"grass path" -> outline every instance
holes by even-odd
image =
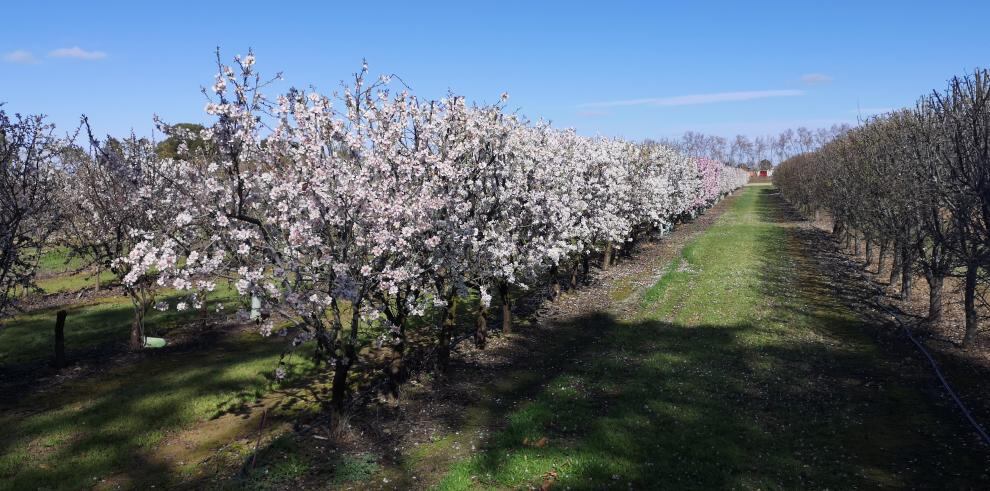
[[[662,279],[643,292],[635,312],[605,312],[577,321],[575,328],[600,330],[600,340],[510,412],[482,447],[452,464],[438,485],[439,489],[470,489],[536,487],[583,489],[724,488],[987,487],[988,453],[977,445],[958,415],[940,399],[930,376],[906,350],[878,343],[872,335],[879,331],[844,303],[813,253],[812,237],[793,219],[777,193],[768,186],[749,186],[713,226],[685,248],[681,258],[668,266]]]
[[[0,435],[0,490],[39,489],[145,489],[196,482],[227,466],[239,464],[252,451],[253,437],[266,395],[280,389],[270,377],[285,346],[281,340],[264,339],[254,332],[237,332],[219,336],[208,348],[149,354],[135,363],[114,367],[89,377],[60,385],[56,389],[31,394],[10,408],[0,403],[0,426],[6,430]],[[284,400],[268,428],[283,424],[286,414],[301,409],[302,401]],[[290,360],[290,379],[309,368],[309,361],[298,356]]]
[[[164,352],[29,396],[14,405],[0,403],[0,489],[97,489],[207,486],[268,489],[380,488],[509,489],[548,486],[558,489],[947,487],[988,488],[988,458],[951,407],[943,403],[932,378],[909,350],[876,340],[879,329],[840,300],[858,295],[840,288],[840,277],[816,251],[816,237],[793,218],[771,187],[753,186],[664,242],[666,248],[623,263],[597,288],[583,288],[563,300],[583,305],[564,325],[507,337],[518,349],[479,353],[493,358],[490,366],[458,361],[461,376],[438,382],[443,391],[459,393],[461,403],[439,407],[440,425],[422,428],[414,410],[389,424],[390,435],[434,430],[425,444],[358,454],[334,453],[310,437],[291,438],[292,413],[306,410],[311,401],[290,387],[274,387],[268,377],[284,344],[246,331],[217,339],[206,348]],[[41,314],[0,336],[0,345],[41,350],[50,345],[48,319]],[[287,436],[267,443],[251,480],[226,479],[253,451],[262,406],[273,409],[268,433]],[[126,313],[96,303],[70,315],[78,320],[89,314],[102,331],[90,333],[94,339],[126,327]],[[408,388],[406,399],[422,398],[417,409],[436,409],[433,390]],[[668,265],[665,261],[685,240],[691,240]],[[293,367],[303,373],[309,363],[296,357]],[[0,359],[15,360],[9,348]]]

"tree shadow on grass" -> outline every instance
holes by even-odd
[[[775,188],[764,188],[759,190],[758,201],[756,207],[757,214],[760,220],[765,223],[774,224],[804,222],[807,220],[798,212],[784,202],[780,191]]]
[[[449,487],[538,485],[535,475],[572,489],[682,487],[706,488],[799,487],[971,486],[986,479],[985,455],[951,451],[935,439],[946,436],[942,421],[916,392],[874,369],[876,353],[863,349],[836,349],[828,344],[783,340],[754,349],[755,340],[774,335],[755,325],[685,327],[658,322],[621,323],[606,316],[577,320],[575,328],[599,330],[605,339],[578,363],[550,375],[540,389],[520,398],[492,418],[508,422],[476,457],[457,465],[442,484]],[[828,316],[815,317],[823,325],[838,325],[848,321]]]
[[[0,489],[51,488],[76,489],[94,486],[106,478],[113,485],[137,489],[152,485],[181,483],[184,477],[176,474],[175,463],[153,458],[155,448],[171,434],[205,418],[233,413],[246,418],[256,400],[272,388],[270,374],[284,348],[280,340],[245,339],[232,337],[220,341],[208,352],[191,350],[150,357],[135,365],[119,367],[100,377],[80,381],[55,393],[45,394],[0,416],[0,422],[9,429],[0,439]]]
[[[829,233],[811,226],[775,230],[769,235],[778,235],[777,240],[765,240],[768,252],[762,282],[768,296],[780,295],[799,284],[804,298],[816,299],[798,309],[788,306],[795,313],[808,307],[820,310],[843,311],[860,322],[850,323],[846,338],[870,339],[883,356],[877,356],[877,368],[895,374],[899,381],[926,395],[924,406],[936,406],[950,432],[939,436],[942,445],[949,454],[971,450],[985,455],[986,448],[980,444],[975,431],[964,421],[963,416],[933,374],[927,361],[905,336],[902,328],[892,321],[888,313],[892,311],[915,332],[924,326],[925,319],[905,313],[892,303],[883,286],[875,282],[864,272],[862,263],[843,253]],[[990,421],[989,393],[985,382],[990,375],[984,366],[955,352],[934,352],[939,364],[978,420],[985,423]],[[794,209],[778,194],[767,194],[764,198],[768,208],[785,209],[789,215]]]
[[[845,279],[812,248],[817,230],[787,226],[796,216],[773,190],[761,190],[756,205],[760,248],[759,289],[767,303],[760,322],[686,326],[656,321],[624,322],[600,313],[563,325],[560,333],[572,333],[547,347],[534,340],[532,354],[552,360],[543,366],[521,359],[507,360],[499,376],[519,383],[486,381],[482,372],[457,375],[465,389],[475,387],[475,400],[465,405],[484,408],[484,425],[493,436],[476,456],[454,465],[441,484],[441,488],[539,486],[542,481],[573,489],[683,487],[695,488],[900,487],[973,487],[987,484],[987,451],[979,446],[954,412],[930,392],[931,380],[911,362],[905,362],[903,350],[888,350],[874,339],[880,317],[868,308],[870,290]],[[463,412],[452,412],[446,421],[450,428],[463,430],[476,423]],[[402,476],[395,487],[415,486],[412,476]]]
[[[844,303],[862,295],[855,285],[843,283],[814,258],[804,259],[814,233],[796,227],[763,227],[759,289],[770,303],[761,321],[687,326],[653,320],[623,321],[602,311],[546,328],[527,329],[515,350],[485,366],[456,358],[439,397],[459,401],[436,408],[447,434],[471,431],[491,435],[473,457],[455,464],[441,485],[448,488],[537,486],[553,480],[555,488],[717,488],[986,487],[986,452],[971,445],[955,414],[917,388],[922,382],[896,352],[883,351],[867,333],[872,325]],[[128,439],[118,452],[140,447],[127,415],[157,425],[186,406],[170,396],[196,399],[219,391],[238,392],[245,386],[219,376],[231,362],[188,359],[178,361],[186,378],[152,380],[168,398],[156,404],[92,393],[88,416],[77,420],[98,426],[98,435],[53,445],[55,457],[87,474],[128,463],[126,454],[111,453],[106,464],[75,460],[107,448],[112,437]],[[258,469],[287,476],[278,486],[293,487],[307,465],[333,467],[334,473],[317,475],[317,479],[340,479],[346,464],[363,471],[346,475],[368,478],[368,462],[310,453],[281,440],[262,451]],[[415,474],[429,456],[394,451],[395,436],[381,435],[376,452],[388,467],[389,487],[401,489],[424,486]],[[81,485],[84,480],[62,467],[54,470],[28,469],[14,476],[15,484],[64,482]],[[136,461],[127,471],[137,483],[167,483],[181,480],[167,469]],[[409,432],[416,421],[383,408],[378,420],[361,411],[354,417],[371,427],[386,419],[388,427]],[[765,224],[783,224],[779,198],[762,190],[756,212]],[[58,425],[70,424],[67,416],[57,412],[33,422],[32,437],[56,434]],[[439,396],[413,391],[410,406],[429,408]],[[113,403],[123,414],[108,418]]]
[[[757,288],[768,303],[759,321],[687,326],[654,320],[624,321],[602,312],[550,326],[527,330],[515,348],[493,363],[477,364],[455,357],[451,373],[440,386],[441,394],[420,391],[407,395],[406,408],[434,411],[442,439],[413,451],[394,449],[398,434],[417,432],[415,415],[386,408],[360,426],[365,431],[391,430],[377,441],[389,484],[365,484],[400,489],[425,487],[442,473],[441,489],[541,486],[550,482],[559,489],[747,488],[978,487],[990,481],[985,466],[988,452],[976,446],[955,414],[924,388],[929,379],[903,362],[903,351],[881,349],[871,336],[879,317],[857,315],[865,293],[861,286],[847,281],[812,249],[816,231],[790,224],[800,219],[772,189],[761,189],[755,205],[760,253]],[[456,449],[476,440],[456,435],[479,434],[483,446],[471,454]]]
[[[146,318],[147,335],[169,337],[178,332],[195,332],[189,343],[176,343],[174,338],[166,348],[132,353],[128,346],[133,310],[128,299],[120,297],[113,297],[67,307],[48,308],[30,312],[6,319],[0,334],[0,392],[7,395],[0,403],[0,408],[12,406],[38,389],[44,389],[50,379],[77,369],[84,372],[103,369],[113,365],[112,359],[131,353],[140,359],[166,355],[216,343],[221,336],[221,331],[205,328],[214,326],[217,320],[213,314],[195,310],[180,311],[173,309],[165,311],[152,310]],[[65,326],[65,343],[67,367],[60,369],[52,366],[54,355],[54,328],[56,312],[62,309],[69,311]],[[162,300],[174,302],[183,296],[177,295],[162,296]],[[229,299],[219,299],[225,303],[230,304]]]

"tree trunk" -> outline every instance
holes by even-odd
[[[571,269],[570,284],[570,289],[575,289],[578,285],[578,268],[579,266],[576,262]]]
[[[509,286],[507,283],[501,282],[498,288],[501,302],[502,314],[502,332],[507,334],[512,332],[512,321],[511,300],[509,297]]]
[[[438,338],[437,361],[437,368],[440,373],[445,373],[449,367],[452,328],[454,323],[455,313],[454,296],[448,295],[446,304],[441,311],[438,320]]]
[[[153,297],[145,290],[139,288],[126,290],[132,302],[133,312],[133,316],[130,337],[130,347],[135,350],[143,349],[146,337],[144,319],[148,309],[153,301]]]
[[[887,240],[880,241],[878,258],[877,267],[877,273],[878,277],[882,276],[884,267],[884,261],[886,254],[886,250],[888,242]]]
[[[970,262],[967,266],[965,281],[964,306],[965,310],[965,335],[962,344],[964,348],[969,347],[976,337],[978,328],[978,320],[976,306],[976,290],[978,275],[978,265]]]
[[[854,243],[853,250],[854,256],[858,257],[860,253],[860,243],[859,234],[854,232],[853,235],[853,245]]]
[[[944,276],[937,272],[931,272],[926,274],[926,279],[929,285],[929,310],[927,319],[930,324],[935,325],[941,321],[943,309],[942,302],[942,297],[944,285]]]
[[[901,270],[902,268],[901,281],[901,292],[900,294],[902,299],[907,299],[910,295],[912,289],[913,271],[913,259],[910,248],[905,245],[902,249]]]
[[[360,322],[361,300],[360,296],[351,306],[352,310],[347,340],[343,340],[343,331],[340,331],[343,344],[343,356],[336,359],[334,375],[332,382],[332,402],[334,410],[338,415],[342,414],[349,391],[348,373],[350,369],[357,363],[357,355],[356,348],[358,341]]]
[[[561,292],[561,287],[559,279],[559,274],[558,267],[555,265],[550,268],[549,274],[551,278],[551,290],[550,292],[551,300],[556,300],[560,296]]]
[[[407,376],[407,369],[405,361],[406,351],[406,346],[405,321],[403,317],[397,324],[398,331],[393,342],[393,356],[389,364],[387,376],[388,380],[388,389],[393,398],[397,398],[399,394],[399,389],[406,380]]]
[[[333,425],[335,425],[339,418],[337,416],[343,413],[346,398],[348,390],[348,374],[353,363],[354,347],[349,345],[345,347],[345,355],[336,359],[332,384],[331,404],[334,411]]]
[[[474,340],[477,348],[482,349],[485,347],[487,339],[488,329],[486,316],[488,312],[488,307],[480,306],[476,317],[475,324]]]
[[[888,280],[888,285],[892,286],[896,284],[897,279],[900,273],[900,269],[901,257],[900,250],[897,243],[894,241],[892,249],[892,256],[893,260],[891,269]]]
[[[865,261],[864,268],[869,268],[872,263],[873,247],[873,243],[871,239],[867,238],[865,241],[865,257],[866,255]]]
[[[143,348],[144,344],[143,319],[143,314],[139,306],[135,306],[134,311],[134,315],[132,322],[130,337],[130,345],[131,349],[138,350]]]
[[[602,262],[602,270],[606,271],[610,269],[611,264],[613,247],[611,242],[608,242],[604,250]]]
[[[835,220],[833,223],[832,233],[834,238],[838,241],[841,242],[844,231],[844,227],[841,220]]]
[[[587,285],[590,281],[590,258],[588,254],[585,254],[582,258],[582,281]]]
[[[57,368],[63,368],[65,365],[65,354],[64,331],[64,327],[67,314],[66,310],[59,310],[56,315],[55,336],[55,353],[54,366]]]

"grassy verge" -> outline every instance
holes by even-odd
[[[204,347],[147,353],[129,363],[19,399],[15,405],[3,404],[0,423],[6,429],[0,437],[0,489],[76,489],[102,486],[135,488],[179,482],[202,475],[204,454],[232,441],[258,424],[251,408],[262,406],[266,395],[280,386],[271,377],[286,344],[284,338],[264,339],[254,333],[224,334],[199,332]],[[127,344],[133,312],[129,298],[103,297],[67,306],[66,343],[68,359],[99,357],[106,346]],[[24,370],[51,359],[55,309],[41,309],[7,319],[0,333],[0,370],[11,369],[7,376],[28,376]],[[203,314],[197,311],[152,311],[146,320],[149,335],[168,336]],[[210,307],[222,302],[228,311],[236,307],[236,294],[226,286],[209,295]],[[309,370],[311,364],[307,356],[293,356],[289,368],[289,379]],[[252,447],[244,443],[227,447],[227,461],[249,452]],[[162,449],[163,441],[174,435],[183,435],[182,449]],[[163,299],[176,300],[164,292]],[[297,404],[294,410],[301,410],[305,404]]]
[[[96,272],[83,269],[85,262],[81,257],[71,255],[69,250],[64,247],[53,247],[45,250],[39,259],[38,268],[38,277],[36,284],[45,294],[75,292],[88,288],[95,287],[97,283]],[[107,285],[115,279],[112,273],[105,271],[100,273],[99,280],[101,285]]]
[[[132,302],[126,297],[112,296],[90,300],[64,307],[37,310],[4,319],[3,328],[0,332],[0,369],[14,365],[32,362],[44,362],[53,356],[55,312],[63,308],[68,312],[65,329],[65,345],[69,359],[79,352],[103,345],[124,343],[128,342],[133,313]],[[146,318],[147,335],[167,336],[172,329],[203,314],[192,310],[179,312],[174,309],[162,312],[152,309]],[[230,312],[237,304],[236,292],[223,285],[208,297],[210,307],[220,303]],[[174,304],[177,297],[174,292],[163,292],[162,299]]]
[[[622,319],[602,315],[582,320],[574,327],[602,331],[602,341],[511,411],[481,449],[457,460],[438,485],[439,489],[512,488],[549,485],[559,489],[726,488],[972,487],[987,480],[986,452],[966,447],[972,442],[956,414],[919,389],[931,382],[904,365],[902,358],[879,349],[855,314],[835,300],[822,276],[805,257],[801,237],[779,219],[783,204],[769,187],[749,187],[720,220],[687,248],[662,279],[645,292],[639,313]]]
[[[0,440],[0,489],[80,489],[104,484],[108,487],[145,488],[149,485],[176,484],[200,469],[202,455],[191,449],[182,449],[176,462],[164,458],[158,448],[166,438],[194,425],[207,423],[200,431],[209,431],[212,435],[184,435],[188,439],[213,438],[216,446],[236,437],[243,424],[266,394],[279,387],[271,377],[286,344],[280,339],[263,339],[255,333],[243,333],[221,339],[207,351],[167,353],[87,379],[63,385],[56,391],[39,394],[19,403],[17,408],[0,415],[0,426],[7,428]],[[308,370],[310,363],[307,356],[295,356],[290,359],[290,380]],[[241,444],[249,452],[251,445]]]
[[[36,282],[37,287],[41,289],[43,293],[47,294],[60,293],[71,293],[90,288],[96,288],[96,273],[89,271],[82,271],[78,272],[69,272],[40,278]],[[101,285],[108,285],[117,280],[112,273],[105,271],[100,273],[99,279]]]

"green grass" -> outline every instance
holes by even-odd
[[[35,281],[37,287],[41,289],[44,294],[77,292],[84,289],[96,287],[96,272],[86,271],[62,273],[53,276],[43,277]],[[100,285],[105,286],[111,284],[116,279],[112,273],[108,271],[104,271],[100,273]]]
[[[174,484],[183,478],[175,467],[198,466],[199,462],[168,462],[155,457],[155,450],[168,435],[226,414],[249,416],[252,406],[274,387],[271,375],[286,345],[282,339],[262,339],[258,334],[244,333],[221,339],[207,351],[176,352],[153,356],[139,363],[114,369],[104,374],[60,386],[58,390],[32,396],[0,415],[0,425],[6,429],[0,439],[0,489],[86,489],[107,479],[129,488],[147,488],[149,484],[163,485]],[[291,358],[289,380],[310,369],[309,356],[295,356]],[[298,470],[287,464],[277,470],[282,478]],[[234,417],[224,420],[236,425],[240,418]]]
[[[253,437],[260,421],[261,403],[277,410],[269,430],[278,434],[296,414],[318,411],[320,398],[325,398],[326,373],[313,373],[311,344],[289,357],[288,379],[276,384],[271,376],[287,346],[286,339],[277,336],[265,339],[254,333],[202,333],[204,346],[147,352],[125,364],[3,405],[0,400],[0,424],[8,429],[0,437],[0,489],[75,489],[97,487],[146,488],[151,485],[208,485],[244,487],[255,489],[283,489],[313,471],[327,472],[327,483],[343,483],[364,479],[378,469],[376,457],[340,455],[334,462],[316,461],[305,452],[285,452],[261,457],[256,472],[229,480],[230,475],[253,451]],[[85,355],[84,350],[127,343],[132,315],[130,301],[124,297],[105,297],[69,306],[65,332],[69,361]],[[0,332],[0,373],[19,373],[51,358],[55,309],[44,309],[9,318]],[[179,328],[194,336],[187,325],[200,315],[199,311],[151,311],[147,320],[149,334],[168,336]],[[237,294],[225,284],[209,296],[210,306],[222,301],[228,312],[236,308]],[[171,435],[181,439],[162,452],[162,445]],[[173,305],[179,297],[167,290],[162,297]],[[374,333],[362,328],[361,339],[373,337]],[[305,379],[305,392],[295,387]],[[201,464],[208,457],[211,465]]]
[[[58,274],[77,270],[82,267],[84,263],[83,259],[77,256],[71,256],[68,248],[62,247],[54,247],[44,250],[44,253],[40,256],[38,265],[39,269],[39,274],[43,275]]]
[[[291,383],[279,388],[270,378],[285,342],[248,333],[217,338],[202,349],[153,352],[127,365],[26,397],[0,414],[0,489],[132,488],[214,485],[250,489],[289,489],[308,485],[366,487],[421,487],[426,481],[441,489],[529,488],[553,481],[553,489],[760,488],[987,487],[986,452],[974,447],[957,414],[918,388],[934,385],[911,369],[914,363],[877,346],[856,314],[837,302],[816,263],[805,258],[806,236],[780,222],[783,205],[769,187],[749,187],[711,228],[687,246],[657,283],[644,291],[623,290],[623,295],[640,295],[639,311],[619,317],[603,311],[575,321],[536,353],[547,358],[539,371],[523,363],[499,373],[500,378],[476,391],[478,403],[451,420],[451,427],[397,459],[368,454],[347,455],[313,439],[280,438],[263,446],[255,470],[231,480],[229,464],[212,480],[205,459],[215,453],[236,468],[252,451],[261,402],[283,397],[287,409],[312,410],[313,399],[287,386],[311,378],[309,357],[293,356]],[[67,325],[69,350],[126,339],[130,316],[127,300],[109,298],[71,308]],[[42,311],[15,318],[0,334],[0,365],[47,358],[54,313]],[[174,312],[150,319],[163,334],[190,319]]]
[[[17,400],[14,406],[3,400],[0,424],[6,429],[0,437],[0,489],[76,489],[94,486],[107,478],[121,482],[127,487],[140,487],[141,483],[167,483],[179,478],[177,466],[153,458],[154,447],[170,434],[210,418],[247,411],[247,406],[273,388],[270,377],[286,344],[283,338],[263,340],[256,334],[239,334],[229,337],[214,337],[216,343],[199,350],[149,353],[144,359]],[[67,358],[71,362],[90,349],[127,344],[133,312],[128,297],[105,297],[67,307],[68,314],[65,327]],[[47,362],[52,356],[55,309],[44,309],[9,318],[0,332],[0,370],[7,376],[28,376],[25,370]],[[152,310],[146,320],[149,334],[166,336],[199,316],[200,312],[171,310],[161,312]],[[220,301],[230,311],[236,303],[236,293],[224,286],[209,296],[211,306]],[[294,356],[293,374],[304,370],[310,362]],[[165,292],[164,300],[177,301],[174,293]]]
[[[64,247],[53,247],[45,250],[39,259],[38,268],[38,277],[36,284],[45,294],[74,292],[89,288],[95,288],[97,279],[95,271],[83,270],[85,263],[83,258],[71,255],[68,249]],[[99,280],[101,285],[106,285],[115,280],[114,275],[107,270],[100,273]]]
[[[659,282],[644,292],[640,312],[620,320],[604,313],[577,321],[573,328],[601,332],[601,342],[591,343],[539,383],[535,393],[518,392],[514,408],[496,417],[496,431],[479,451],[456,457],[437,485],[438,489],[526,488],[552,480],[555,489],[753,488],[972,487],[987,481],[986,452],[967,447],[968,434],[958,415],[923,392],[932,382],[904,367],[901,357],[879,349],[855,314],[837,302],[815,264],[805,257],[806,237],[778,220],[784,205],[768,186],[747,188],[715,225],[684,249],[681,262],[675,261]],[[425,456],[413,454],[405,471],[410,473]],[[531,443],[546,437],[543,447]],[[449,445],[432,452],[451,451]]]
[[[102,345],[127,342],[133,317],[133,308],[129,298],[115,296],[96,299],[64,307],[68,313],[65,328],[65,344],[69,359],[76,353]],[[0,369],[13,365],[46,360],[52,357],[56,311],[60,308],[33,311],[4,319],[3,327],[0,331]],[[146,318],[147,335],[167,335],[170,330],[195,318],[201,313],[191,310],[179,312],[174,309],[162,312],[152,309]],[[227,310],[232,310],[237,303],[236,292],[225,285],[220,285],[208,298],[211,306],[218,302],[223,303]],[[177,298],[176,293],[165,291],[162,296],[162,300],[170,300],[173,306]]]

